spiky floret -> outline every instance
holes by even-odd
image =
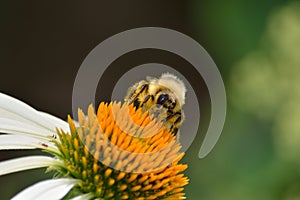
[[[181,147],[172,134],[159,123],[151,120],[147,113],[142,113],[140,109],[136,110],[131,106],[114,103],[107,104],[101,103],[96,116],[92,106],[89,107],[87,118],[80,109],[78,113],[79,119],[79,127],[75,126],[70,116],[68,120],[70,126],[71,134],[58,130],[58,139],[55,143],[60,152],[56,154],[57,158],[63,161],[65,165],[57,167],[59,177],[72,177],[81,181],[69,194],[68,198],[79,194],[90,193],[96,198],[105,199],[184,199],[183,186],[188,183],[188,179],[182,173],[187,167],[187,165],[178,163],[184,154],[179,152]]]

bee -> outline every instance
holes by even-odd
[[[182,107],[185,103],[185,97],[186,89],[184,83],[178,78],[174,75],[169,73],[163,73],[160,78],[149,77],[136,83],[128,89],[127,94],[125,98],[125,102],[129,104],[133,104],[137,108],[142,108],[142,112],[149,111],[150,116],[154,116],[155,118],[159,120],[170,130],[172,134],[177,135],[177,138],[179,138],[179,128],[184,120],[185,116]]]

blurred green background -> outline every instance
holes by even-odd
[[[300,78],[300,2],[296,1],[271,0],[263,1],[239,1],[235,0],[223,1],[201,1],[191,0],[186,1],[116,2],[105,2],[97,1],[81,2],[1,1],[0,12],[1,37],[0,56],[0,91],[14,96],[41,110],[54,114],[64,119],[71,110],[71,99],[73,83],[78,69],[85,56],[99,43],[110,36],[128,29],[146,26],[155,26],[175,29],[190,36],[199,42],[209,53],[219,68],[224,80],[228,99],[228,106],[226,123],[221,137],[213,151],[206,158],[199,160],[198,155],[210,115],[204,112],[197,137],[187,152],[183,162],[190,164],[186,174],[191,180],[185,191],[188,199],[223,200],[295,200],[300,199],[300,159],[299,155],[300,143]],[[51,176],[51,174],[44,175],[44,170],[33,170],[0,177],[0,199],[8,199],[26,186]],[[138,56],[130,55],[113,64],[116,68],[149,61],[150,56],[157,56],[157,60],[170,65],[177,63],[176,57],[169,55],[160,56],[158,52],[145,51],[143,55],[138,51]],[[6,151],[0,153],[1,160],[32,153],[28,151]],[[203,90],[203,99],[207,98],[207,92]]]

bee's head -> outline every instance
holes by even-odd
[[[178,99],[174,93],[168,89],[166,89],[161,91],[156,95],[155,100],[155,102],[157,106],[162,106],[169,109],[174,109],[176,105],[177,106],[180,106]]]
[[[167,101],[170,101],[169,96],[168,94],[164,93],[163,93],[159,95],[156,102],[157,104],[162,105]]]
[[[157,97],[157,103],[159,104],[162,102],[171,101],[172,103],[179,104],[180,107],[185,104],[185,97],[186,89],[184,83],[174,75],[169,73],[164,73],[158,80],[158,84],[159,84],[170,90],[170,92],[164,91],[161,92]]]

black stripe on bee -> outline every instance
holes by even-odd
[[[162,91],[162,89],[158,89],[155,94],[155,96]]]
[[[135,99],[133,103],[135,108],[138,108],[140,105],[140,101],[137,99]]]
[[[147,103],[150,98],[151,98],[152,102],[154,100],[154,96],[152,95],[147,95],[144,100],[142,104],[141,103],[141,107],[146,103]]]
[[[148,90],[149,86],[149,84],[144,84],[138,94],[138,95],[142,93],[144,90]]]
[[[140,94],[146,90],[148,90],[149,86],[149,84],[146,84],[142,85],[140,90],[136,95],[135,93],[134,98],[129,102],[132,103],[133,103],[136,108],[140,107],[140,102],[138,98]]]
[[[179,115],[179,118],[181,118],[181,112],[175,112],[177,113],[173,113],[166,117],[166,120],[170,120],[172,118],[177,115]],[[176,122],[178,119],[178,117],[174,123],[175,125],[176,123]],[[178,122],[177,121],[177,123],[178,123]]]
[[[176,136],[178,132],[178,128],[176,126],[173,130],[173,134]]]
[[[174,123],[174,124],[178,124],[179,123],[182,121],[181,114],[176,120]]]

